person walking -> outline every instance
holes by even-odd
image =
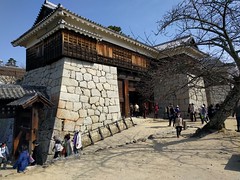
[[[146,119],[148,108],[147,109],[147,104],[145,103],[143,103],[143,118]]]
[[[38,141],[34,140],[32,143],[34,144],[34,148],[33,150],[32,157],[35,161],[31,164],[34,165],[43,165],[43,156],[41,147]]]
[[[61,156],[61,153],[63,149],[63,147],[60,140],[56,138],[54,138],[55,142],[53,149],[54,151],[54,157],[53,158],[55,159]]]
[[[63,144],[64,150],[64,156],[66,157],[72,155],[72,147],[70,138],[70,134],[69,133],[65,135]]]
[[[169,125],[170,127],[172,122],[173,122],[173,126],[174,126],[175,112],[172,104],[170,104],[168,108],[169,108]]]
[[[0,148],[1,152],[1,156],[2,156],[0,163],[0,168],[2,163],[3,165],[3,169],[6,169],[7,163],[9,156],[9,151],[7,146],[5,142],[3,143],[2,143]]]
[[[205,106],[205,105],[204,103],[201,107],[200,112],[200,118],[203,125],[205,121],[207,124],[207,110]]]
[[[237,102],[233,110],[232,116],[233,118],[235,114],[236,117],[237,125],[237,130],[235,131],[240,132],[240,103],[238,102]]]
[[[18,173],[22,173],[25,172],[26,168],[29,164],[30,160],[30,156],[28,150],[26,149],[28,149],[27,145],[22,145],[22,150],[17,160],[13,166],[14,169],[18,169],[17,170]]]
[[[74,154],[77,154],[75,155],[79,154],[80,149],[82,148],[82,143],[81,134],[78,130],[76,131],[75,131],[73,139],[73,148]]]
[[[180,112],[178,112],[176,117],[175,124],[177,136],[178,139],[181,134],[182,129],[183,125],[183,120],[181,116]]]
[[[139,105],[136,103],[135,102],[134,109],[134,116],[137,117],[139,116]]]
[[[154,118],[157,119],[158,117],[159,107],[157,103],[156,103],[154,107]]]
[[[195,108],[193,103],[191,104],[190,104],[189,108],[190,114],[190,118],[192,122],[195,121],[196,123],[196,113]]]

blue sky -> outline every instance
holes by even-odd
[[[102,0],[51,0],[49,1],[55,4],[62,4],[66,8],[79,15],[89,19],[104,26],[114,25],[122,27],[122,32],[134,38],[136,38],[140,41],[144,42],[146,35],[150,37],[152,43],[158,44],[171,39],[170,37],[156,36],[152,33],[157,31],[157,21],[161,19],[166,12],[171,10],[173,6],[177,5],[182,0],[169,0],[167,1],[159,0]],[[22,47],[12,47],[11,42],[16,39],[25,32],[30,29],[34,22],[44,1],[45,0],[0,0],[0,20],[1,24],[0,29],[0,59],[4,61],[4,64],[10,58],[17,60],[17,65],[21,67],[25,67],[26,53],[26,49]],[[174,29],[172,31],[174,34]]]

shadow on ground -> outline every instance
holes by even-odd
[[[226,165],[224,169],[227,170],[236,171],[240,171],[240,154],[233,154]]]

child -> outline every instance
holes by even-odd
[[[53,149],[55,150],[54,159],[58,158],[60,156],[63,149],[63,147],[60,141],[61,140],[56,139],[55,142],[54,148]]]
[[[3,163],[3,169],[6,169],[8,159],[9,155],[9,151],[7,146],[5,142],[3,144],[2,142],[0,149],[1,153],[0,160],[0,168],[2,163]]]
[[[183,125],[183,120],[180,114],[180,112],[178,112],[177,115],[175,122],[176,131],[177,135],[177,137],[178,139],[181,134],[182,129]]]

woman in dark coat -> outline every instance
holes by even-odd
[[[18,173],[24,172],[26,168],[29,164],[30,160],[29,151],[28,153],[27,146],[25,145],[22,146],[22,151],[19,156],[13,167],[15,170],[16,168]]]
[[[35,139],[33,142],[34,146],[33,155],[32,153],[32,157],[35,161],[31,164],[33,165],[37,164],[38,165],[43,165],[43,159],[41,146],[39,144]]]

